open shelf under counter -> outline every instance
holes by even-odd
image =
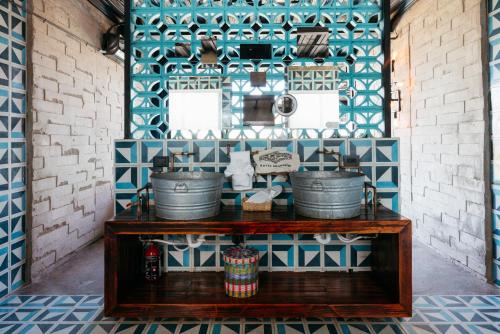
[[[106,224],[105,240],[106,244],[105,311],[108,316],[147,317],[198,317],[202,318],[233,317],[398,317],[411,316],[412,287],[411,274],[411,221],[381,206],[375,215],[370,208],[364,208],[360,217],[344,220],[330,220],[312,219],[294,215],[293,208],[276,208],[271,212],[245,212],[237,207],[224,207],[218,217],[195,221],[167,221],[155,217],[154,210],[138,219],[133,211],[129,210],[115,217]],[[372,271],[360,272],[260,272],[259,291],[256,296],[244,299],[227,298],[224,289],[224,274],[220,272],[167,272],[156,282],[147,282],[141,278],[141,265],[142,247],[138,236],[142,234],[281,234],[297,233],[352,233],[377,234],[377,238],[372,240]]]

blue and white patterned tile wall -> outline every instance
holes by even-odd
[[[488,0],[489,12],[489,38],[490,48],[489,52],[490,68],[490,84],[491,110],[491,120],[492,142],[493,159],[491,163],[492,169],[492,221],[493,243],[492,247],[493,251],[493,261],[492,266],[493,280],[500,287],[500,0]]]
[[[399,211],[399,141],[395,139],[339,139],[269,140],[120,140],[115,142],[115,213],[121,213],[134,197],[136,189],[146,184],[151,173],[152,161],[154,156],[168,155],[173,152],[196,152],[192,157],[176,157],[176,170],[193,171],[197,170],[223,172],[230,162],[227,153],[227,144],[233,152],[247,150],[254,151],[269,148],[277,148],[298,153],[301,161],[301,170],[337,170],[338,164],[334,156],[326,156],[315,153],[319,149],[334,149],[344,154],[356,154],[360,156],[362,172],[366,174],[366,179],[377,186],[380,200],[384,206]],[[367,271],[370,267],[370,242],[361,242],[348,246],[336,240],[326,246],[320,245],[309,235],[263,235],[261,236],[247,236],[247,243],[256,247],[261,253],[261,265],[264,270],[345,270],[349,268]],[[221,261],[217,254],[232,243],[229,237],[219,237],[208,242],[199,249],[182,252],[170,249],[167,255],[168,270],[221,270]],[[254,186],[254,191],[242,192],[233,191],[229,180],[225,181],[223,193],[223,203],[227,205],[241,205],[242,197],[252,195],[256,190],[277,184],[282,185],[285,190],[275,201],[275,205],[293,205],[293,199],[291,187],[288,179],[282,176],[258,176]]]
[[[26,207],[26,145],[25,134],[26,112],[26,14],[24,9],[25,1],[16,1],[12,3],[6,0],[0,0],[0,297],[12,292],[23,284],[26,258],[26,240],[25,231],[26,217],[25,213]]]
[[[285,89],[286,67],[291,66],[338,66],[338,81],[327,78],[320,78],[323,83],[330,81],[341,87],[341,124],[337,134],[343,137],[352,136],[382,137],[385,130],[383,115],[384,90],[382,80],[384,57],[382,38],[384,31],[383,5],[388,4],[388,0],[330,0],[270,1],[229,0],[197,1],[171,0],[164,1],[148,0],[126,0],[130,5],[131,29],[131,100],[125,102],[130,106],[132,139],[177,138],[175,134],[169,137],[168,101],[169,81],[178,76],[229,77],[232,88],[231,104],[232,138],[269,138],[269,132],[274,139],[284,130],[279,126],[267,128],[263,132],[259,129],[243,128],[243,96],[247,94],[281,94]],[[320,64],[312,60],[296,56],[297,41],[296,32],[297,27],[313,27],[317,25],[329,28],[329,56]],[[272,58],[258,61],[241,59],[239,50],[242,43],[272,43]],[[218,67],[205,67],[201,62],[201,40],[204,36],[216,38]],[[250,73],[254,71],[266,72],[267,82],[265,87],[250,87]],[[187,43],[191,56],[183,58],[176,56],[175,47],[177,43]],[[306,81],[305,87],[318,87],[319,78],[310,72],[301,78]],[[326,138],[332,135],[334,131],[324,133],[311,128],[307,135]],[[198,132],[194,138],[202,138]]]

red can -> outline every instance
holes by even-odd
[[[158,247],[153,243],[146,244],[145,255],[145,276],[146,280],[153,281],[157,280],[161,274],[161,260],[160,251]]]

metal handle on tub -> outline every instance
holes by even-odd
[[[324,186],[323,185],[319,180],[316,180],[311,183],[311,189],[315,191],[322,191],[324,190]]]
[[[188,191],[188,187],[186,183],[177,183],[174,188],[174,192],[183,193],[189,192]]]

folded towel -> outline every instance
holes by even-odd
[[[231,163],[226,169],[224,173],[226,177],[232,177],[232,186],[234,190],[239,191],[248,190],[252,189],[253,185],[253,181],[254,169],[251,164],[249,151],[245,151],[241,152],[231,152]]]

